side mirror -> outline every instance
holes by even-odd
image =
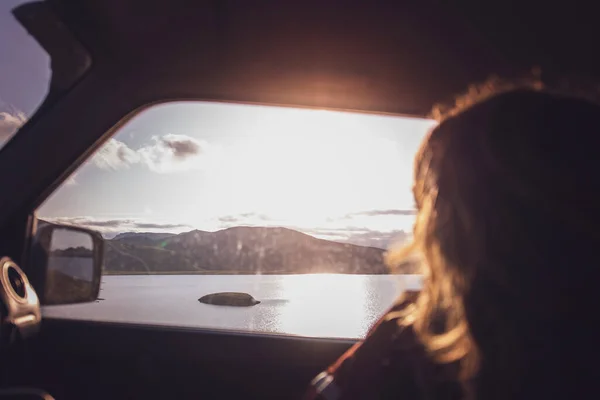
[[[95,301],[99,295],[104,253],[104,240],[98,232],[78,227],[48,223],[44,221],[38,221],[38,228],[31,247],[30,265],[28,269],[31,283],[37,292],[41,305],[75,304]]]

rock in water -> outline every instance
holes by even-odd
[[[261,302],[257,300],[250,295],[246,293],[232,292],[223,292],[221,293],[215,293],[206,295],[198,299],[199,302],[206,304],[224,306],[247,307],[253,306]]]

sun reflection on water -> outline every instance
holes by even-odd
[[[317,337],[364,337],[371,324],[368,317],[367,302],[368,291],[366,281],[349,275],[329,274],[311,274],[299,276],[287,276],[283,278],[281,296],[287,300],[284,306],[278,308],[278,314],[277,318],[279,331],[292,332],[299,335]]]

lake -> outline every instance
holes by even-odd
[[[208,328],[298,335],[316,337],[362,338],[372,325],[404,290],[419,289],[421,285],[421,277],[417,275],[363,275],[310,274],[306,275],[135,275],[103,277],[99,302],[75,305],[42,307],[44,317],[62,318],[144,324]],[[246,308],[216,306],[199,303],[197,299],[206,294],[225,291],[246,292],[262,302],[258,305]]]

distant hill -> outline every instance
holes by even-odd
[[[126,233],[106,241],[105,272],[110,274],[143,273],[184,273],[251,274],[340,273],[359,274],[387,274],[388,270],[383,261],[384,250],[377,248],[360,246],[323,240],[286,228],[258,227],[235,227],[215,232],[208,232],[196,230],[176,235],[172,234]]]
[[[146,242],[153,242],[165,239],[177,235],[172,233],[145,232],[124,232],[126,233],[121,233],[112,238],[112,240],[120,240],[137,241],[141,243]]]
[[[80,246],[78,247],[71,247],[64,249],[56,249],[51,251],[51,255],[59,257],[93,257],[92,249]]]

